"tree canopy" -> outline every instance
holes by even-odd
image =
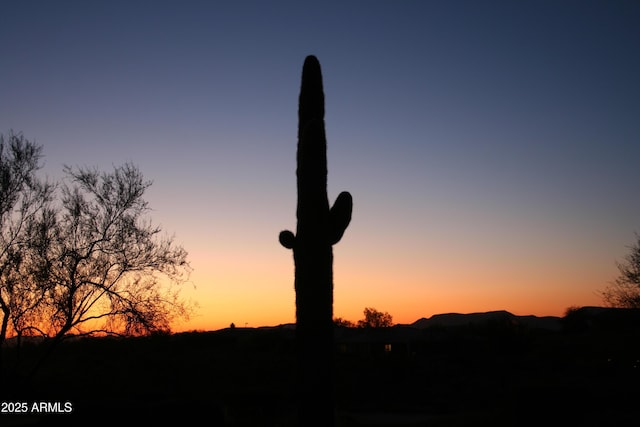
[[[364,319],[358,321],[358,327],[368,327],[372,328],[389,327],[393,325],[392,316],[388,313],[379,311],[374,308],[368,307],[364,309]]]
[[[19,134],[10,133],[7,138],[0,137],[0,306],[2,313],[0,344],[9,336],[38,335],[59,340],[68,335],[112,334],[135,335],[169,331],[173,320],[188,317],[192,306],[180,298],[178,285],[187,281],[191,269],[187,259],[187,252],[149,219],[149,206],[143,195],[151,184],[133,164],[125,164],[107,172],[81,167],[64,167],[64,178],[58,183],[52,184],[38,178],[37,173],[41,167],[42,148]]]

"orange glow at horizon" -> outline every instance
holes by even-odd
[[[394,323],[409,324],[421,318],[443,313],[466,313],[505,310],[517,315],[562,316],[568,307],[602,304],[597,291],[615,272],[615,266],[602,272],[598,277],[577,276],[557,265],[548,267],[546,272],[531,272],[524,276],[516,264],[501,270],[477,270],[471,265],[455,274],[447,274],[454,269],[452,265],[440,265],[441,277],[435,274],[435,268],[428,264],[411,268],[406,264],[403,274],[399,273],[402,262],[390,260],[387,264],[366,265],[338,251],[334,265],[334,316],[355,322],[363,318],[364,307],[372,307],[392,315]],[[291,253],[283,250],[270,257],[264,256],[262,262],[251,261],[251,267],[246,266],[247,259],[232,251],[226,254],[202,252],[191,258],[194,271],[190,282],[196,287],[184,286],[182,296],[198,303],[197,313],[187,322],[176,322],[173,331],[212,330],[227,328],[232,322],[238,327],[273,326],[295,322],[294,268]]]

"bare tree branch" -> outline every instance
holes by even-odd
[[[625,308],[640,308],[640,235],[636,234],[636,243],[629,247],[630,251],[625,258],[623,262],[618,262],[617,265],[619,272],[619,276],[607,287],[600,293],[604,301],[607,306]]]

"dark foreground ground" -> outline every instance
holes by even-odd
[[[640,425],[640,329],[638,324],[612,325],[575,322],[558,331],[532,330],[516,324],[495,323],[451,328],[417,329],[397,327],[382,331],[338,329],[336,349],[336,413],[339,426],[605,426]],[[35,345],[23,347],[19,365],[4,375],[1,391],[0,426],[28,425],[105,426],[149,425],[258,426],[295,426],[295,398],[293,387],[295,365],[293,331],[286,327],[262,329],[230,329],[218,331],[125,339],[108,338],[75,340],[62,345],[33,380],[26,380],[23,375],[39,348]],[[4,365],[15,363],[13,349],[4,352]],[[29,414],[7,414],[25,403]],[[37,413],[32,404],[43,411],[60,413]]]

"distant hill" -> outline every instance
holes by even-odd
[[[513,325],[519,325],[534,330],[561,331],[566,323],[585,323],[589,325],[611,325],[618,324],[633,328],[640,328],[640,309],[629,309],[586,306],[572,310],[568,316],[563,317],[555,316],[515,315],[505,310],[501,310],[485,312],[463,313],[449,313],[437,314],[427,318],[423,317],[410,324],[399,324],[395,326],[407,328],[424,329],[434,326],[447,327],[462,327],[472,325],[481,325],[489,323],[509,323]],[[296,323],[288,323],[275,326],[264,326],[256,328],[237,328],[237,330],[270,330],[291,331],[295,330]],[[233,330],[226,327],[221,330]]]
[[[517,316],[505,310],[482,312],[465,314],[453,313],[440,314],[434,315],[429,318],[422,318],[409,325],[414,328],[423,329],[434,326],[449,327],[454,327],[484,324],[494,322],[506,322],[523,325],[531,329],[560,330],[562,326],[560,317],[552,316],[537,317],[532,315],[524,316]]]

